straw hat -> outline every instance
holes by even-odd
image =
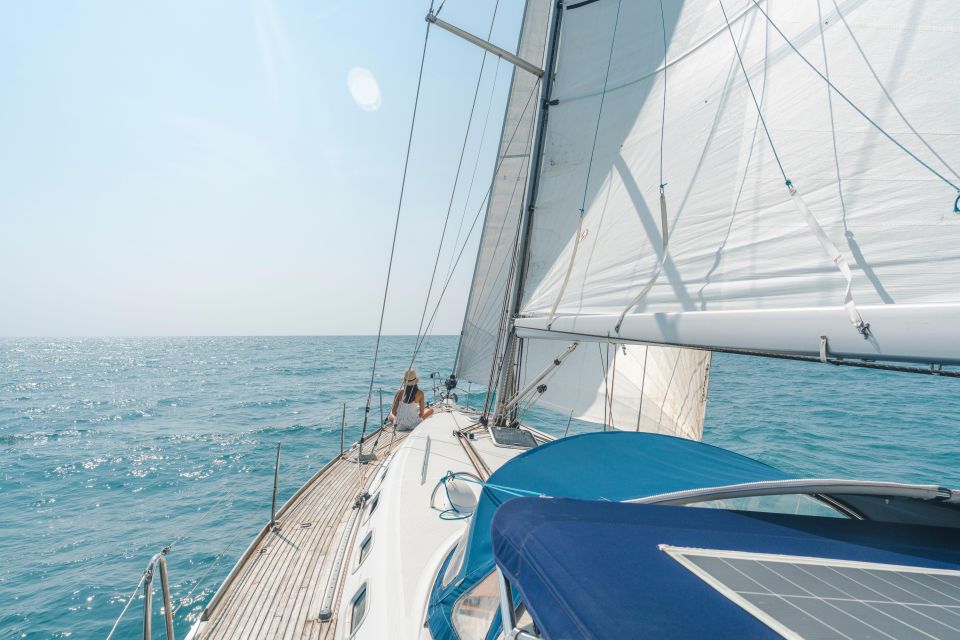
[[[408,369],[405,373],[400,381],[405,385],[413,385],[419,383],[419,378],[415,369]]]

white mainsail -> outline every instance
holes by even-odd
[[[535,210],[518,335],[527,337],[677,344],[707,348],[960,364],[960,342],[953,333],[960,322],[960,215],[954,212],[960,147],[953,142],[960,133],[960,82],[942,53],[958,49],[960,3],[950,0],[766,0],[700,0],[649,2],[590,0],[566,5]]]
[[[510,281],[510,264],[515,250],[517,230],[522,209],[529,167],[531,140],[539,104],[539,78],[521,69],[514,69],[498,154],[499,166],[490,192],[482,234],[462,331],[459,354],[455,373],[458,377],[482,384],[488,383],[492,363],[497,357],[498,330],[505,315],[504,305]],[[526,5],[517,52],[518,56],[538,66],[542,65],[551,3],[547,0],[529,0]]]

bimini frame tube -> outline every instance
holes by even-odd
[[[786,480],[754,482],[673,492],[629,500],[625,502],[653,504],[684,505],[707,501],[761,496],[805,494],[844,495],[867,495],[901,497],[923,500],[938,500],[948,502],[960,502],[960,491],[955,491],[934,485],[923,485],[886,482],[833,479],[791,479]]]

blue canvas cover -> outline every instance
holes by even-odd
[[[767,465],[727,450],[691,440],[649,433],[611,431],[577,435],[547,443],[518,455],[495,472],[488,480],[490,484],[538,492],[548,496],[617,501],[675,491],[748,482],[787,479],[793,477]],[[436,581],[428,607],[428,625],[435,640],[453,640],[457,637],[451,625],[450,612],[457,599],[491,572],[494,566],[490,537],[490,524],[497,508],[516,497],[510,493],[486,487],[482,492],[470,525],[468,551],[458,577],[445,588],[440,585],[449,556]],[[497,618],[488,637],[494,636],[500,626]]]
[[[561,499],[521,498],[504,505],[497,511],[491,527],[496,562],[518,592],[543,636],[551,640],[574,638],[777,638],[781,637],[671,558],[659,545],[806,556],[949,569],[960,569],[960,548],[955,529],[818,517]]]

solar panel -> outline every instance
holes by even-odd
[[[661,549],[715,589],[784,637],[792,639],[847,639],[852,640],[885,638],[960,639],[960,571],[796,556],[674,547],[661,544]]]

